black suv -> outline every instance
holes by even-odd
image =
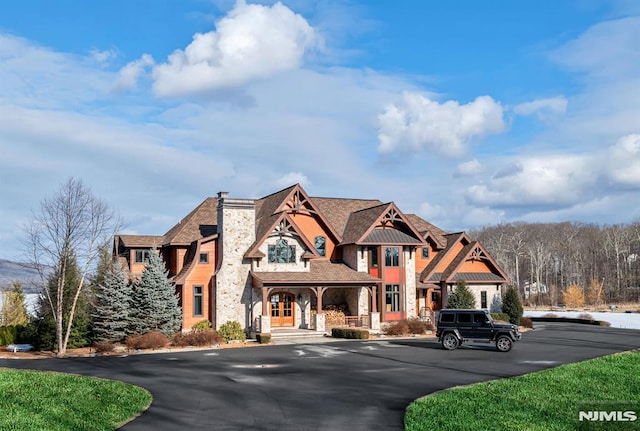
[[[497,349],[502,352],[507,352],[511,350],[514,342],[520,340],[521,336],[517,326],[509,323],[500,323],[494,322],[488,311],[482,310],[456,309],[444,309],[439,312],[437,323],[437,328],[436,335],[441,343],[443,348],[447,350],[453,350],[460,346],[463,342],[469,341],[490,343],[495,342]]]

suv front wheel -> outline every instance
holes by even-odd
[[[505,335],[500,335],[496,340],[496,348],[501,352],[506,352],[510,351],[513,345],[511,338]]]
[[[453,334],[451,333],[447,333],[442,339],[442,347],[447,350],[455,350],[459,345],[459,341],[457,337]]]

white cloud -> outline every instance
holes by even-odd
[[[92,59],[99,63],[106,63],[113,59],[115,59],[118,55],[118,51],[114,49],[102,50],[92,49],[89,53]]]
[[[300,67],[303,62],[305,53],[319,43],[319,36],[303,17],[295,13],[279,2],[271,6],[248,4],[243,0],[239,0],[227,15],[216,23],[216,31],[195,34],[191,43],[183,50],[178,49],[170,55],[167,62],[153,67],[154,90],[157,95],[166,97],[200,93],[223,88],[240,86],[250,81]]]
[[[543,113],[564,113],[566,110],[568,102],[564,96],[558,96],[550,98],[538,99],[528,102],[516,105],[513,109],[516,114],[524,116]]]
[[[488,96],[477,97],[474,101],[461,105],[456,101],[438,102],[416,93],[404,92],[401,101],[388,106],[379,116],[378,149],[381,153],[400,151],[412,152],[431,151],[444,156],[457,157],[463,155],[469,142],[475,138],[504,131],[503,107]]]
[[[129,63],[120,70],[118,75],[118,79],[114,87],[115,91],[123,91],[131,89],[135,87],[139,78],[145,71],[145,69],[153,65],[154,61],[150,55],[144,54],[141,58]]]
[[[467,177],[476,176],[482,174],[484,171],[483,167],[477,159],[473,159],[473,160],[459,164],[454,172],[454,176],[459,177]]]
[[[630,134],[619,139],[609,150],[609,165],[607,171],[609,177],[614,184],[635,188],[640,188],[640,134]]]
[[[481,207],[471,207],[462,213],[462,221],[465,226],[480,227],[498,224],[503,221],[505,213],[504,211]]]
[[[572,70],[586,73],[592,79],[600,79],[609,80],[623,77],[625,78],[640,70],[640,65],[637,60],[640,55],[640,17],[637,16],[602,22],[591,27],[582,34],[553,53],[551,58],[558,63]]]
[[[0,103],[8,103],[59,109],[68,106],[73,106],[98,99],[109,92],[109,80],[113,78],[111,73],[96,67],[96,63],[91,59],[54,51],[33,43],[26,39],[8,34],[0,33]]]
[[[483,184],[471,185],[467,190],[467,199],[474,205],[490,207],[501,207],[569,205],[588,198],[597,178],[593,171],[593,160],[591,156],[581,156],[547,155],[523,157],[510,168],[496,175]]]
[[[285,175],[279,178],[274,182],[274,186],[278,189],[281,189],[298,183],[302,185],[303,187],[307,187],[310,183],[310,182],[306,175],[300,172],[290,172]]]
[[[432,220],[446,217],[447,211],[440,205],[424,202],[420,204],[418,211],[418,215],[422,217],[427,220]]]

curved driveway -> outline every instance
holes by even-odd
[[[523,374],[542,369],[640,347],[640,331],[569,324],[538,323],[535,331],[523,334],[523,338],[510,353],[498,353],[492,346],[480,344],[466,346],[451,352],[442,350],[434,339],[420,339],[377,341],[345,341],[320,344],[303,344],[129,356],[38,360],[0,360],[0,367],[25,368],[61,371],[126,381],[149,389],[155,398],[151,408],[139,418],[125,426],[124,430],[375,430],[402,430],[405,408],[413,399],[448,387]]]

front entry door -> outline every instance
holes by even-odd
[[[270,303],[271,327],[294,326],[294,311],[293,306],[294,302],[294,298],[293,294],[280,292],[279,293],[275,293],[270,296]]]

